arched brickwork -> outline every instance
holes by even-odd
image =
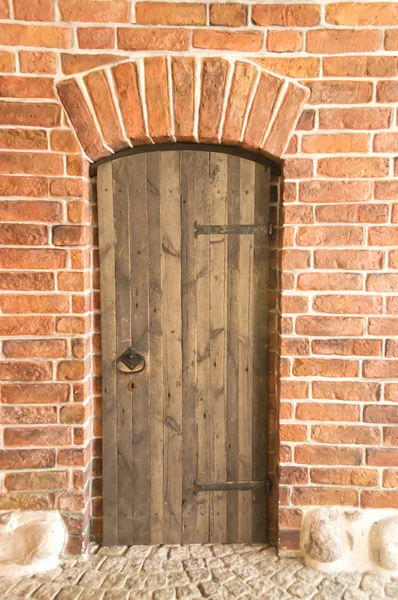
[[[172,141],[183,142],[197,142],[234,146],[241,145],[248,149],[280,159],[310,91],[295,82],[268,72],[248,61],[225,59],[219,57],[165,56],[151,56],[91,72],[86,75],[63,80],[57,84],[58,93],[85,153],[92,162],[132,146]]]

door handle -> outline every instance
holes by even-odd
[[[116,365],[117,370],[121,373],[139,373],[143,371],[146,367],[146,362],[144,357],[136,351],[133,347],[129,347],[117,360]]]

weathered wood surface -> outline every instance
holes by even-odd
[[[98,167],[99,188],[104,400],[104,542],[110,544],[237,542],[265,541],[266,489],[260,484],[266,477],[268,234],[213,233],[195,236],[195,225],[268,225],[270,168],[233,155],[189,150],[163,153],[155,152],[126,157]],[[147,359],[147,370],[133,376],[116,372],[115,359],[131,345]],[[128,382],[134,380],[134,390],[128,390]]]

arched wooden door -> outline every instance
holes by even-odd
[[[266,541],[267,342],[269,167],[230,154],[183,150],[179,151],[143,153],[114,160],[98,167],[103,377],[103,449],[104,543],[109,544],[138,544]]]

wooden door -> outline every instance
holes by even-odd
[[[229,542],[254,542],[266,540],[266,465],[268,258],[269,167],[230,154],[186,150],[137,154],[102,164],[98,169],[101,293],[102,305],[104,544],[137,544]],[[138,374],[119,373],[115,361],[130,347],[145,358],[146,368]]]

